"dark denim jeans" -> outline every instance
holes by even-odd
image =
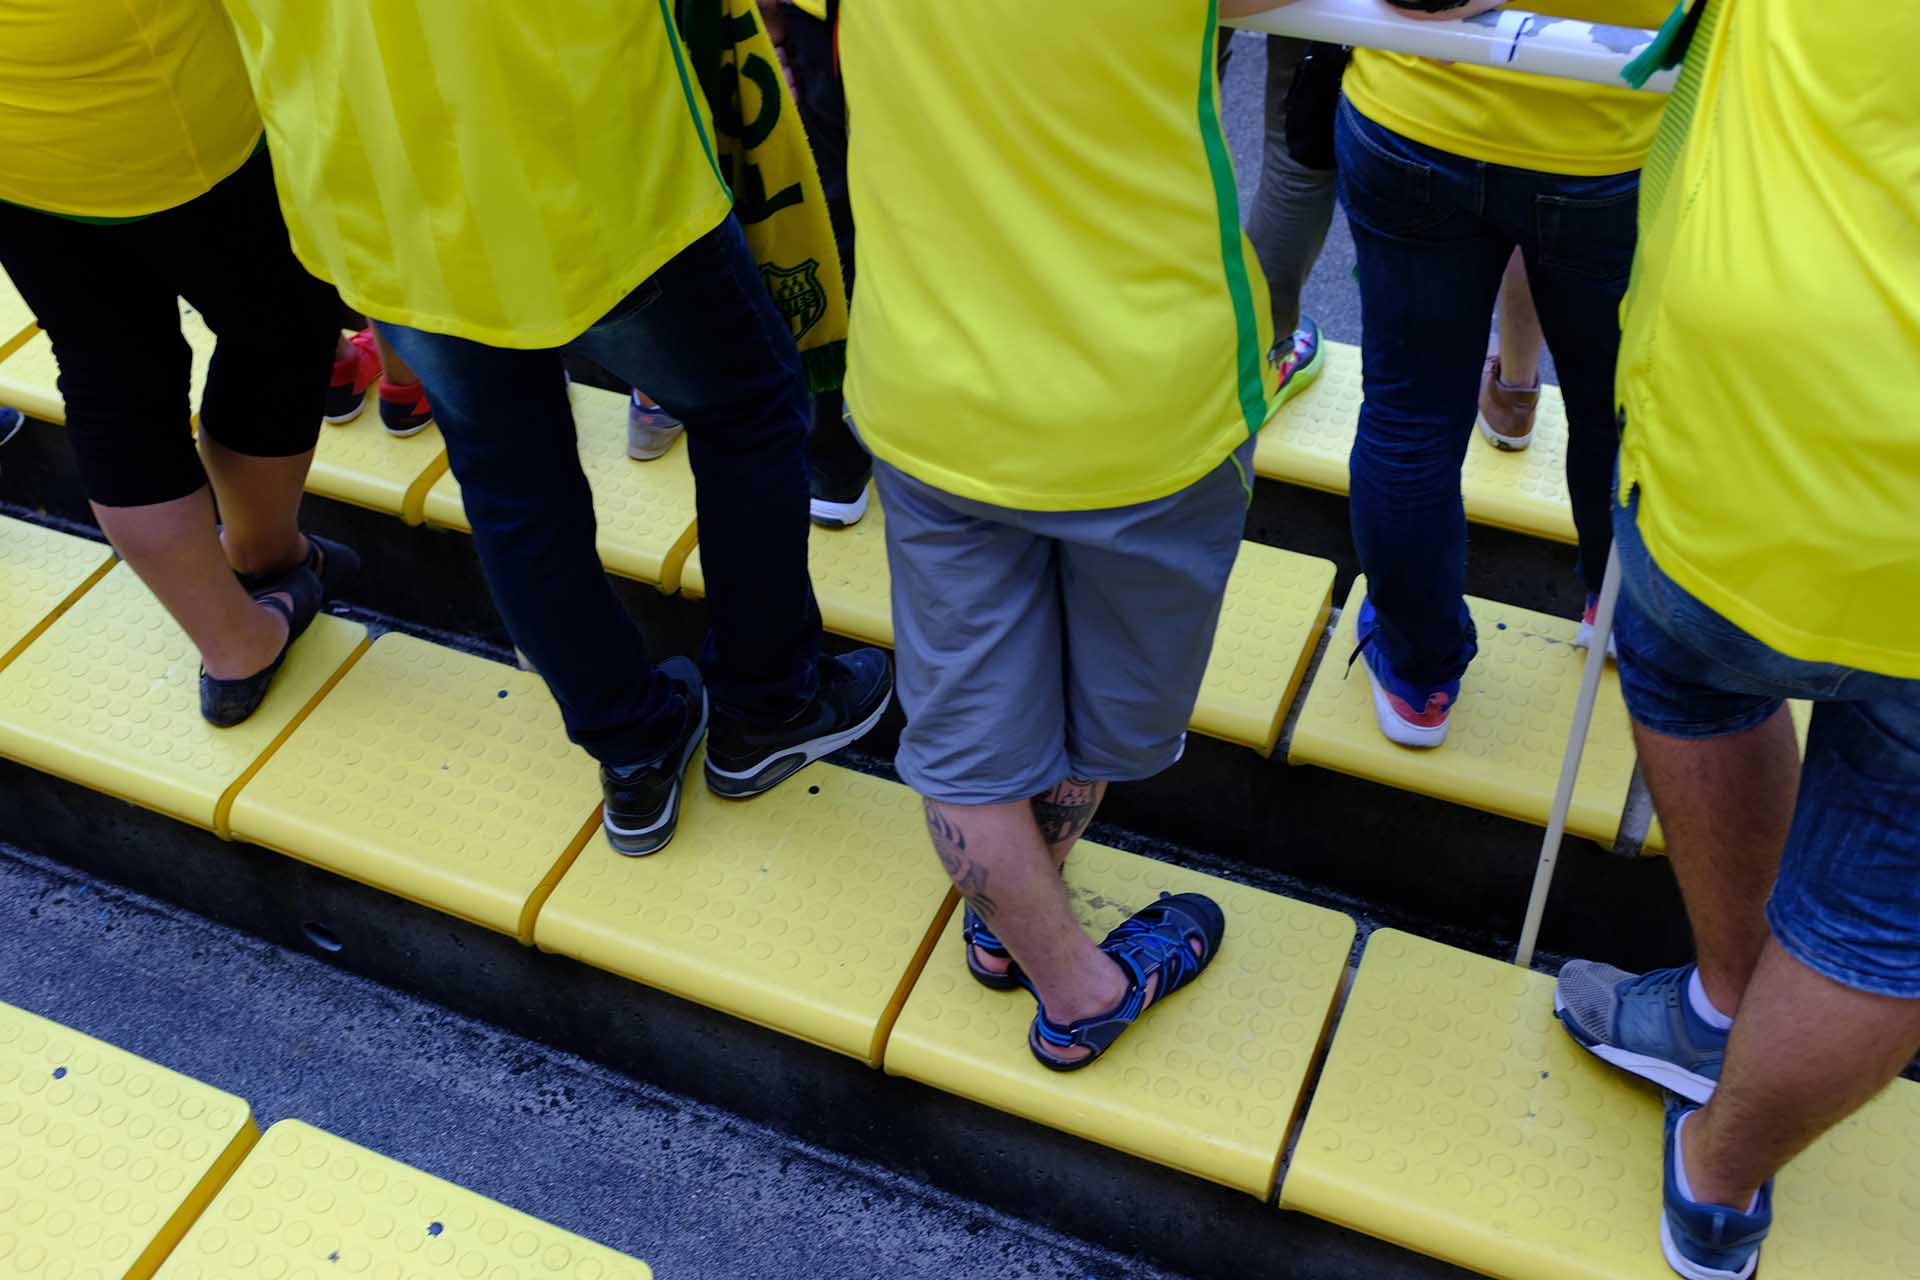
[[[754,720],[785,718],[812,698],[821,628],[807,570],[808,496],[804,449],[812,405],[790,328],[770,299],[735,218],[695,241],[564,349],[500,349],[445,335],[381,324],[391,343],[429,388],[492,594],[512,638],[551,687],[572,739],[605,764],[626,765],[660,757],[677,727],[670,714],[670,686],[645,657],[641,634],[614,594],[598,559],[592,494],[581,468],[562,364],[563,350],[575,351],[650,394],[684,423],[697,490],[697,518],[713,626],[701,658],[716,711]]]
[[[1343,99],[1336,126],[1338,185],[1354,240],[1363,314],[1364,402],[1350,465],[1350,507],[1355,545],[1381,625],[1378,641],[1391,668],[1410,684],[1431,689],[1459,677],[1478,650],[1463,598],[1467,529],[1458,474],[1471,442],[1489,323],[1504,267],[1516,245],[1524,254],[1534,301],[1558,370],[1569,421],[1566,471],[1587,591],[1598,592],[1611,542],[1610,490],[1617,439],[1614,392],[1619,310],[1635,246],[1638,172],[1602,177],[1571,177],[1479,162],[1418,143],[1370,121]]]

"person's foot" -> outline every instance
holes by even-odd
[[[867,648],[820,660],[819,686],[812,701],[792,717],[778,724],[753,723],[720,714],[714,716],[705,766],[707,784],[715,794],[735,800],[764,793],[808,764],[866,735],[878,722],[892,698],[892,660],[883,649]]]
[[[966,965],[970,974],[984,986],[994,990],[1011,990],[1019,984],[1013,972],[1013,959],[1003,943],[969,903],[963,907],[962,938]]]
[[[872,469],[871,458],[850,443],[844,450],[828,451],[809,450],[810,516],[816,526],[831,529],[850,528],[865,516],[869,502],[868,488]]]
[[[1660,1236],[1663,1253],[1672,1270],[1687,1280],[1746,1280],[1756,1272],[1760,1247],[1768,1233],[1772,1219],[1772,1180],[1764,1184],[1746,1210],[1694,1201],[1687,1171],[1684,1140],[1688,1122],[1699,1110],[1670,1092],[1666,1098],[1664,1154],[1664,1200]]]
[[[1378,620],[1370,598],[1363,600],[1356,626],[1358,645],[1355,656],[1364,659],[1378,726],[1388,739],[1400,745],[1423,749],[1438,747],[1447,739],[1450,714],[1458,700],[1460,683],[1457,679],[1437,687],[1421,687],[1406,681],[1391,669],[1377,642]]]
[[[300,564],[313,573],[320,584],[324,599],[334,599],[342,587],[357,575],[361,567],[361,558],[351,546],[303,530],[302,535],[306,548]],[[236,571],[236,576],[243,588],[252,594],[267,588],[290,570],[283,568],[267,573],[249,574]]]
[[[1498,449],[1509,451],[1524,450],[1530,445],[1542,387],[1537,374],[1531,386],[1518,386],[1502,381],[1500,356],[1488,355],[1481,382],[1477,426],[1486,439]]]
[[[1104,1011],[1056,1023],[1042,1001],[1029,1030],[1029,1049],[1041,1064],[1055,1071],[1073,1071],[1091,1064],[1151,1007],[1196,979],[1218,953],[1226,932],[1224,914],[1214,900],[1198,893],[1162,894],[1158,901],[1134,914],[1108,934],[1098,947],[1114,964],[1123,985],[1116,1003]],[[1026,976],[1015,969],[1016,980],[1034,990]]]
[[[1700,1104],[1709,1100],[1716,1089],[1729,1034],[1710,1025],[1694,1010],[1688,991],[1695,965],[1659,970],[1637,976],[1603,963],[1574,959],[1561,968],[1555,991],[1554,1011],[1575,1041],[1599,1058]]]
[[[370,327],[354,334],[349,341],[346,354],[337,356],[324,403],[323,418],[328,424],[341,425],[357,419],[364,409],[368,391],[382,374],[382,362]]]
[[[420,381],[402,384],[393,382],[382,376],[377,384],[380,415],[384,426],[389,435],[398,438],[411,437],[423,431],[434,419],[424,386]]]
[[[1302,314],[1297,327],[1289,337],[1275,343],[1268,357],[1278,376],[1276,405],[1283,404],[1306,389],[1318,376],[1324,365],[1324,352],[1320,326],[1312,317]]]
[[[1590,648],[1595,630],[1599,598],[1597,594],[1588,594],[1574,643],[1576,648],[1585,649]],[[1618,655],[1614,637],[1611,631],[1607,640],[1606,657],[1617,660]]]
[[[635,389],[630,392],[626,451],[629,458],[638,461],[654,460],[664,455],[683,431],[684,424]]]
[[[659,670],[674,684],[674,702],[680,716],[680,727],[668,749],[656,760],[627,767],[601,766],[604,802],[603,826],[612,847],[624,855],[641,856],[657,852],[668,844],[676,832],[681,803],[684,774],[708,727],[708,700],[698,665],[685,658],[673,658],[659,664]]]
[[[202,718],[218,729],[236,726],[249,718],[265,700],[273,681],[295,643],[321,611],[322,593],[319,581],[303,564],[249,594],[264,612],[278,616],[285,624],[277,650],[264,665],[247,675],[224,677],[210,673],[203,662],[199,674],[199,696]]]

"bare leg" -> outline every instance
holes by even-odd
[[[290,569],[303,562],[309,548],[298,524],[299,507],[313,451],[287,457],[260,457],[237,453],[218,443],[204,428],[199,435],[199,453],[217,499],[226,556],[234,571],[255,575]]]
[[[1041,837],[1047,844],[1051,862],[1056,869],[1063,867],[1073,848],[1084,833],[1107,790],[1107,783],[1068,778],[1048,791],[1032,799],[1031,806]],[[1010,961],[974,948],[972,952],[974,963],[987,972],[1004,974],[1010,967]]]
[[[235,578],[216,532],[213,500],[204,486],[183,499],[134,507],[110,507],[93,503],[95,517],[111,543],[193,641],[209,674],[222,679],[244,678],[265,669],[279,653],[288,635],[285,619],[250,598]]]
[[[1894,1078],[1920,1047],[1920,1002],[1867,994],[1838,984],[1807,968],[1770,940],[1747,987],[1731,1038],[1719,1086],[1711,1102],[1687,1122],[1683,1146],[1691,1188],[1698,1202],[1745,1209],[1762,1184],[1817,1137],[1867,1102]]]
[[[1543,331],[1530,291],[1522,254],[1517,248],[1508,263],[1501,284],[1498,306],[1498,332],[1501,380],[1510,386],[1531,387],[1538,378],[1540,354],[1544,343]]]
[[[1770,936],[1763,911],[1775,880],[1793,815],[1799,776],[1798,750],[1789,713],[1784,706],[1773,718],[1741,734],[1704,740],[1675,739],[1635,725],[1636,746],[1664,831],[1695,938],[1703,987],[1715,1006],[1730,1017],[1740,1010],[1743,994]]]

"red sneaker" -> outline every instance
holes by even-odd
[[[336,425],[347,423],[356,419],[363,411],[368,390],[381,375],[382,363],[370,328],[354,334],[350,341],[350,356],[336,359],[323,410],[323,421]]]

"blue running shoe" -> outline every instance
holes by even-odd
[[[1666,1100],[1664,1204],[1660,1235],[1664,1256],[1674,1271],[1687,1280],[1747,1280],[1756,1272],[1760,1247],[1770,1229],[1772,1218],[1772,1179],[1762,1186],[1754,1203],[1746,1212],[1723,1206],[1698,1204],[1680,1190],[1680,1127],[1685,1118],[1699,1109],[1670,1093]]]
[[[1302,314],[1295,330],[1284,342],[1276,342],[1267,357],[1276,371],[1277,383],[1276,406],[1283,405],[1306,389],[1319,375],[1324,366],[1325,357],[1320,326],[1312,317]]]
[[[1577,960],[1568,962],[1559,973],[1555,994],[1555,1012],[1576,1042],[1601,1059],[1700,1104],[1711,1099],[1722,1067],[1728,1034],[1709,1026],[1693,1009],[1686,993],[1695,965],[1654,971],[1638,977],[1606,964]]]
[[[1375,641],[1379,625],[1370,597],[1362,601],[1356,625],[1357,644],[1354,658],[1364,657],[1379,728],[1389,740],[1404,746],[1427,749],[1440,746],[1447,738],[1450,714],[1459,697],[1460,683],[1457,679],[1435,688],[1424,689],[1409,683],[1392,671]]]

